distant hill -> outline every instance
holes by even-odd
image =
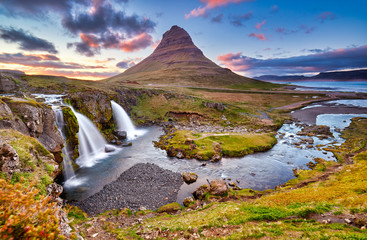
[[[367,70],[354,70],[350,71],[344,71],[326,72],[318,73],[320,74],[311,77],[307,77],[302,75],[285,76],[269,75],[264,75],[257,77],[253,77],[256,79],[266,81],[310,81],[314,80],[329,81],[367,81]]]
[[[174,25],[170,30],[165,33],[160,43],[151,55],[146,58],[136,65],[128,69],[124,72],[116,76],[110,78],[105,81],[110,82],[116,82],[142,84],[182,85],[187,86],[211,86],[213,87],[235,85],[250,85],[265,84],[264,82],[238,75],[226,68],[222,68],[204,56],[203,52],[199,48],[195,46],[189,34],[184,29]]]

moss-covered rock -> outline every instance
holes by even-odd
[[[70,157],[72,161],[73,160],[77,159],[79,157],[79,153],[78,149],[79,141],[77,134],[79,131],[79,127],[78,122],[76,117],[72,111],[69,107],[63,107],[62,110],[64,120],[65,124],[63,131],[65,135],[66,141],[66,147]]]
[[[157,212],[160,213],[164,212],[169,213],[178,212],[176,211],[182,210],[183,207],[178,203],[176,202],[172,203],[171,203],[163,206],[158,209]]]

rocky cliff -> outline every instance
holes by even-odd
[[[36,101],[13,97],[2,97],[0,101],[0,129],[11,129],[16,130],[24,134],[35,138],[41,142],[45,146],[47,150],[55,154],[60,153],[63,145],[63,139],[59,133],[55,125],[55,116],[53,111],[50,107]]]

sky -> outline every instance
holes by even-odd
[[[174,24],[184,28],[191,36],[195,45],[203,51],[204,55],[222,67],[227,67],[239,74],[251,77],[263,75],[313,75],[320,72],[342,70],[367,69],[367,0],[361,0],[202,0],[66,0],[0,0],[0,69],[20,70],[30,74],[58,75],[81,79],[99,80],[116,75],[133,66],[152,53],[162,37],[163,33],[168,31]]]

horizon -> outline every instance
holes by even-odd
[[[33,75],[45,75],[62,76],[84,80],[99,80],[114,76],[133,66],[151,54],[159,43],[163,33],[169,30],[171,26],[177,25],[185,29],[190,35],[195,45],[202,50],[205,56],[220,66],[228,68],[241,75],[252,77],[263,75],[316,75],[321,72],[328,72],[367,69],[367,17],[365,13],[367,9],[367,3],[361,0],[356,0],[352,6],[341,1],[303,2],[274,1],[238,0],[193,0],[182,2],[174,2],[163,0],[154,3],[141,0],[108,1],[102,0],[84,1],[66,0],[55,2],[40,0],[36,4],[23,0],[4,0],[0,7],[0,69],[17,70]]]

